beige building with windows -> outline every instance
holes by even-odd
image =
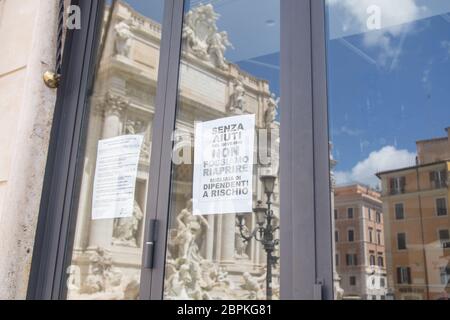
[[[446,128],[447,137],[438,138],[417,142],[417,165],[409,167],[377,174],[382,182],[382,192],[383,210],[385,214],[386,247],[389,287],[394,288],[395,299],[437,299],[449,293],[450,267],[450,221],[448,207],[448,203],[450,196],[449,179],[450,163],[450,128]]]
[[[387,291],[385,260],[384,235],[384,229],[382,209],[382,205],[379,192],[362,185],[355,185],[336,187],[334,201],[336,270],[340,277],[340,285],[343,290],[343,298],[356,298],[372,300],[378,300],[385,299]]]

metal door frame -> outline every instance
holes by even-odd
[[[280,162],[281,268],[280,275],[282,299],[333,299],[331,224],[327,104],[325,26],[325,9],[324,0],[281,0],[281,131]],[[76,208],[82,167],[83,145],[89,108],[86,102],[92,87],[105,0],[72,0],[82,8],[82,29],[68,31],[63,62],[63,79],[58,93],[46,170],[27,298],[32,299],[60,299],[64,276],[64,263],[71,229],[76,220],[72,208]],[[163,298],[165,254],[167,241],[167,229],[169,212],[172,142],[172,132],[175,126],[184,0],[165,0],[152,147],[144,240],[156,237],[153,269],[141,269],[140,299],[159,299]],[[156,235],[151,235],[149,229],[151,220],[157,220],[159,227]],[[143,262],[146,255],[143,251]]]

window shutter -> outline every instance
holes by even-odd
[[[407,269],[407,279],[408,277],[407,281],[409,285],[410,284],[412,283],[411,275],[411,271],[410,267],[405,268]]]
[[[402,284],[401,269],[400,267],[397,267],[397,282],[398,284]]]
[[[395,180],[396,179],[392,178],[390,180],[390,189],[392,193],[395,189]]]
[[[401,192],[404,192],[405,191],[406,179],[405,177],[401,177],[400,180],[401,187],[400,185]]]
[[[430,177],[430,181],[432,182],[435,182],[436,180],[436,172],[433,171],[429,173]]]

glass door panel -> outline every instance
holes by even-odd
[[[67,266],[66,285],[64,292],[67,299],[137,299],[139,295],[142,249],[143,230],[146,207],[152,136],[153,117],[155,112],[155,97],[158,75],[159,54],[161,38],[161,28],[164,0],[145,1],[128,0],[126,1],[108,1],[105,9],[102,27],[102,41],[99,52],[99,63],[92,95],[89,100],[90,107],[78,207],[76,211],[76,228],[72,237]]]
[[[164,299],[270,299],[279,297],[279,142],[279,116],[280,4],[278,0],[241,0],[237,1],[216,0],[212,1],[185,1],[176,125],[173,137],[174,143],[165,274]]]
[[[328,1],[327,2],[328,24],[328,64],[329,108],[333,194],[335,281],[336,299],[416,299],[425,300],[448,299],[450,292],[450,219],[448,206],[450,195],[450,111],[448,103],[450,94],[450,2],[429,0],[381,1]]]

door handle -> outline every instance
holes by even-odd
[[[156,245],[157,235],[157,231],[158,221],[154,219],[152,219],[149,223],[149,231],[147,239],[144,244],[144,263],[143,267],[146,269],[153,269],[154,263],[154,253]]]

